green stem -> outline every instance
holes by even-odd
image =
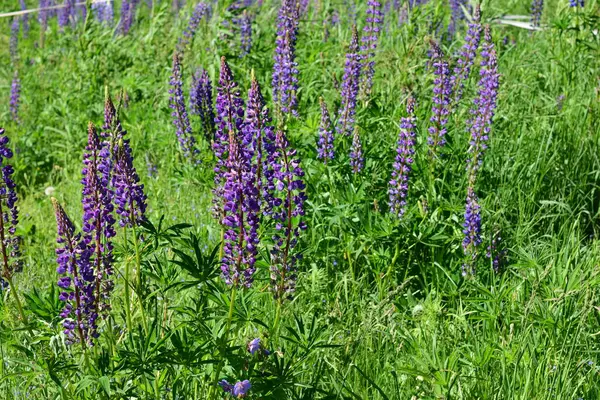
[[[146,336],[148,333],[148,328],[144,307],[142,296],[142,288],[141,265],[141,257],[139,249],[138,236],[134,226],[133,228],[135,255],[136,253],[136,267],[137,283],[136,281],[138,299],[142,318],[142,323]]]
[[[131,301],[130,296],[131,298],[130,289],[130,262],[129,258],[126,258],[125,271],[124,282],[125,280],[125,296],[126,316],[127,332],[131,332],[132,328],[131,313]],[[128,230],[125,226],[125,239],[128,243]]]
[[[281,315],[282,303],[281,299],[278,299],[277,302],[276,314],[274,323],[273,328],[273,343],[277,343],[278,342],[279,332],[279,328]]]
[[[229,334],[230,329],[233,316],[235,300],[237,290],[235,284],[231,290],[230,304],[228,316],[224,333],[223,344],[220,349],[221,355],[221,359],[218,364],[215,373],[213,380],[213,385],[209,388],[209,392],[208,399],[211,399],[215,388],[216,388],[220,373],[225,361],[225,351],[226,351]],[[218,395],[215,394],[215,399],[218,399]]]
[[[22,304],[18,295],[17,288],[13,280],[13,276],[9,276],[7,280],[9,284],[10,290],[13,295],[16,304],[20,317],[27,328],[31,333],[31,329],[28,325],[28,320],[25,314],[23,309]]]

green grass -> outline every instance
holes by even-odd
[[[164,0],[151,11],[142,3],[130,35],[124,37],[93,22],[88,29],[58,33],[55,19],[51,21],[44,49],[36,45],[40,25],[34,21],[28,38],[19,37],[19,59],[11,64],[8,50],[10,19],[1,19],[0,56],[0,118],[16,151],[13,161],[20,200],[24,270],[14,276],[30,323],[26,330],[8,291],[0,291],[0,399],[207,399],[216,366],[222,361],[221,378],[252,381],[252,399],[600,399],[600,266],[598,232],[600,173],[600,39],[590,32],[598,27],[599,4],[589,0],[584,11],[574,12],[566,0],[547,2],[543,20],[546,29],[536,33],[492,23],[502,76],[497,111],[477,189],[481,204],[485,238],[481,254],[498,229],[509,252],[504,272],[495,275],[487,258],[480,257],[475,278],[462,278],[462,224],[466,191],[467,121],[477,82],[475,70],[460,105],[450,119],[447,149],[431,175],[426,140],[431,107],[432,75],[426,67],[430,21],[449,21],[448,3],[435,1],[414,10],[409,23],[398,27],[393,13],[378,48],[375,83],[371,100],[360,104],[357,116],[366,156],[366,169],[358,176],[353,175],[348,164],[349,141],[336,141],[336,160],[327,167],[317,160],[315,144],[320,115],[318,96],[323,96],[335,116],[351,22],[342,1],[322,0],[299,25],[300,118],[285,121],[286,132],[306,171],[308,230],[302,235],[297,296],[283,305],[279,332],[274,330],[276,304],[269,291],[269,252],[262,246],[254,288],[237,293],[228,345],[223,334],[230,305],[230,292],[220,278],[212,250],[219,246],[220,227],[211,215],[212,159],[207,143],[201,142],[204,164],[193,167],[180,155],[168,106],[171,56],[194,4],[188,4],[177,18]],[[65,346],[60,320],[55,255],[56,226],[47,187],[81,226],[81,163],[88,120],[101,125],[105,85],[114,96],[123,88],[131,100],[120,116],[128,133],[149,202],[148,216],[155,229],[145,228],[142,250],[146,335],[139,307],[134,310],[134,328],[126,332],[122,272],[135,253],[122,228],[116,238],[115,283],[111,318],[101,324],[101,339],[85,358],[79,346]],[[277,6],[266,0],[254,24],[252,53],[240,59],[235,40],[220,40],[222,6],[208,24],[203,24],[183,62],[186,92],[194,69],[202,65],[217,82],[220,55],[226,55],[245,98],[253,69],[269,101]],[[409,93],[417,98],[418,144],[405,219],[398,221],[388,213],[387,194],[399,125]],[[484,21],[506,14],[528,14],[529,1],[506,0],[482,3]],[[16,68],[22,81],[21,124],[11,122],[8,104],[11,80]],[[324,44],[322,20],[336,7],[342,20]],[[249,356],[245,344],[259,336],[273,354],[264,358]],[[447,54],[454,54],[463,43],[464,25],[455,40],[442,42]],[[157,177],[146,175],[146,158],[157,164]],[[0,0],[1,11],[13,11],[15,2]],[[361,29],[365,6],[358,6],[358,24]],[[558,96],[565,95],[562,108],[557,107]]]

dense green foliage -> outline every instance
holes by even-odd
[[[39,44],[39,23],[32,21],[29,38],[19,37],[19,59],[9,62],[10,18],[1,19],[0,117],[15,150],[13,161],[20,200],[24,269],[14,277],[29,323],[25,326],[7,289],[0,292],[0,399],[206,399],[210,388],[223,397],[212,376],[222,363],[221,378],[252,381],[252,399],[600,399],[600,290],[600,248],[598,222],[600,207],[600,51],[598,1],[588,0],[585,10],[570,9],[566,0],[549,1],[544,12],[544,31],[533,32],[492,22],[503,14],[528,14],[527,0],[483,1],[483,21],[491,23],[502,75],[497,112],[478,186],[485,237],[482,252],[498,230],[509,253],[503,273],[495,274],[488,259],[481,256],[475,278],[462,278],[462,226],[466,188],[467,120],[477,82],[477,67],[459,107],[450,118],[446,154],[433,168],[427,156],[426,136],[431,107],[432,75],[426,64],[431,25],[448,21],[450,12],[446,1],[434,1],[413,10],[409,22],[398,26],[395,11],[388,15],[377,55],[372,99],[360,102],[357,117],[366,157],[365,171],[354,176],[348,164],[349,138],[336,138],[336,160],[326,167],[315,157],[320,95],[335,110],[352,23],[342,0],[314,0],[307,17],[301,21],[298,45],[300,117],[281,122],[306,171],[308,227],[299,246],[303,253],[295,299],[282,305],[280,324],[275,324],[277,306],[269,290],[269,256],[262,247],[254,288],[236,293],[230,335],[224,335],[230,310],[230,291],[219,276],[218,251],[221,228],[211,214],[213,156],[198,132],[204,163],[193,166],[180,155],[167,103],[172,54],[195,4],[189,4],[176,16],[166,0],[150,9],[142,3],[130,35],[122,36],[92,21],[60,34],[55,19],[50,22],[43,49]],[[60,200],[77,225],[81,225],[81,162],[88,120],[101,125],[105,85],[114,98],[122,88],[130,99],[119,115],[130,136],[137,166],[148,194],[149,221],[139,233],[145,238],[141,249],[144,313],[136,306],[131,330],[125,330],[123,269],[135,256],[130,232],[118,229],[112,318],[102,322],[99,344],[84,354],[79,345],[65,346],[60,317],[55,256],[56,225],[49,194]],[[238,41],[223,31],[224,7],[218,7],[209,23],[203,23],[182,62],[186,92],[196,67],[204,67],[216,83],[221,55],[226,55],[245,98],[252,69],[269,100],[278,1],[265,0],[253,26],[253,49],[247,57],[239,58]],[[388,213],[387,194],[399,125],[409,93],[417,99],[417,150],[406,215],[400,222]],[[10,121],[9,87],[16,68],[22,81],[21,124]],[[323,42],[323,22],[333,9],[340,11],[341,21]],[[466,27],[462,24],[455,40],[441,41],[448,55],[455,54],[463,42]],[[272,355],[250,356],[246,344],[258,336]],[[0,0],[1,11],[13,11],[15,1]],[[158,166],[155,177],[146,175],[147,162]],[[358,5],[358,27],[363,25],[365,5]],[[194,129],[200,131],[200,120],[193,118]]]

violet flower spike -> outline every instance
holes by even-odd
[[[177,46],[179,52],[183,54],[186,48],[191,45],[202,20],[207,20],[211,17],[212,11],[211,6],[204,2],[199,2],[195,7],[191,16],[189,20],[188,25],[184,31],[182,36],[179,40]]]
[[[63,0],[63,8],[58,10],[58,20],[59,28],[62,30],[70,24],[74,27],[75,19],[74,13],[75,11],[75,0]]]
[[[115,203],[117,206],[116,212],[120,217],[120,226],[124,227],[126,226],[131,227],[140,225],[145,220],[146,202],[146,196],[144,193],[144,185],[140,183],[140,179],[133,164],[133,156],[128,140],[123,140],[118,147],[117,159],[114,170],[113,185],[115,189]]]
[[[13,157],[13,153],[9,146],[9,138],[6,136],[4,128],[0,128],[0,166],[1,170],[0,189],[0,247],[2,254],[2,264],[0,267],[0,278],[9,282],[14,273],[22,271],[22,263],[20,257],[20,245],[21,239],[16,233],[19,214],[16,203],[17,203],[16,185],[12,177],[14,171],[13,167],[9,163],[9,159]]]
[[[467,124],[469,128],[470,138],[468,153],[469,157],[467,161],[467,169],[469,185],[473,186],[475,182],[477,173],[482,164],[484,153],[487,148],[488,135],[491,130],[492,121],[495,113],[499,83],[499,75],[497,67],[497,57],[492,40],[489,26],[485,27],[485,42],[482,47],[481,58],[482,56],[478,96],[474,99],[471,111],[471,117]]]
[[[92,4],[92,9],[94,12],[97,20],[102,24],[109,26],[113,25],[114,15],[113,0],[106,0],[101,2],[95,3]],[[124,0],[122,1],[128,1]]]
[[[29,14],[23,14],[21,17],[21,22],[23,30],[23,35],[26,39],[27,38],[29,33],[30,28],[29,19]],[[21,12],[27,10],[27,6],[26,5],[25,0],[19,0]]]
[[[298,65],[296,61],[296,44],[298,31],[299,17],[299,12],[295,0],[283,0],[279,11],[276,44],[273,73],[272,77],[273,101],[276,105],[277,112],[298,116],[297,107],[298,75]]]
[[[92,123],[88,127],[88,143],[84,157],[84,167],[82,171],[83,196],[82,200],[84,213],[83,220],[84,243],[90,247],[92,254],[90,258],[94,273],[95,280],[94,285],[94,295],[96,299],[95,311],[90,318],[95,320],[100,314],[105,315],[110,310],[109,297],[114,285],[110,278],[113,274],[112,239],[116,234],[114,227],[115,220],[113,216],[114,207],[112,202],[114,195],[110,182],[113,165],[108,141],[102,141]],[[90,333],[93,338],[98,336],[98,332],[94,331]],[[90,326],[95,325],[90,322]]]
[[[304,177],[304,173],[296,156],[296,150],[291,149],[283,131],[276,131],[276,152],[274,160],[272,161],[274,190],[271,207],[271,215],[275,223],[275,233],[272,238],[274,242],[271,252],[271,287],[275,298],[279,301],[291,298],[296,287],[296,263],[302,256],[295,251],[301,231],[308,229],[305,222],[300,218],[304,216],[304,204],[306,200]]]
[[[18,47],[19,33],[20,25],[18,16],[13,18],[11,25],[10,37],[9,42],[9,51],[13,64],[17,60],[18,56]]]
[[[448,32],[450,37],[454,37],[458,26],[465,18],[465,13],[464,15],[463,7],[468,7],[468,0],[449,0],[451,11],[451,19],[450,23],[448,27]]]
[[[252,20],[247,11],[245,9],[239,21],[240,29],[240,36],[241,54],[241,58],[250,53],[252,45]]]
[[[58,299],[65,303],[60,315],[63,319],[63,326],[67,344],[80,343],[84,349],[88,345],[93,345],[93,338],[91,334],[97,331],[96,321],[97,317],[95,306],[96,302],[95,293],[95,278],[93,269],[89,261],[91,254],[91,250],[81,238],[81,234],[75,232],[75,227],[71,220],[55,198],[52,198],[57,224],[57,242],[60,246],[56,249],[57,265],[57,273],[61,276],[58,281],[58,286],[62,289]]]
[[[356,127],[354,131],[351,149],[350,150],[350,165],[354,174],[360,173],[364,165],[364,161],[361,141],[358,127]]]
[[[361,84],[361,93],[365,96],[370,96],[373,84],[374,70],[375,63],[374,58],[377,47],[381,29],[383,25],[384,16],[379,1],[375,0],[367,0],[367,12],[366,24],[363,30],[363,35],[361,39],[362,65],[363,70]]]
[[[531,6],[531,22],[532,26],[537,27],[539,27],[541,22],[542,15],[544,6],[544,0],[533,0]]]
[[[402,118],[401,120],[395,160],[393,167],[392,178],[389,183],[389,204],[391,213],[400,218],[404,215],[408,190],[408,184],[412,165],[414,161],[413,157],[415,152],[415,120],[414,99],[409,97],[407,105],[407,116]]]
[[[212,97],[212,84],[206,70],[198,69],[193,76],[192,84],[190,92],[190,111],[192,115],[198,115],[200,119],[204,135],[208,143],[210,143],[214,140],[215,128],[215,115]]]
[[[21,93],[21,86],[17,71],[15,71],[11,85],[10,105],[10,109],[11,115],[12,120],[18,123],[20,122],[19,115],[19,109],[21,101],[20,99]]]
[[[223,197],[224,176],[228,169],[227,164],[229,156],[229,135],[240,135],[243,122],[244,112],[244,102],[240,96],[240,92],[237,84],[234,80],[233,74],[226,61],[225,57],[222,56],[219,80],[217,88],[215,125],[215,137],[212,146],[216,160],[216,164],[214,169],[215,175],[215,188],[213,194],[214,200],[215,214],[221,219]]]
[[[471,69],[474,63],[481,38],[481,34],[483,30],[480,21],[481,17],[480,6],[477,4],[473,17],[473,22],[469,24],[468,30],[465,38],[465,42],[459,54],[459,56],[456,62],[457,64],[453,71],[450,82],[452,86],[454,97],[453,102],[456,103],[461,100],[465,83],[468,79],[470,75]]]
[[[48,20],[50,13],[46,8],[50,6],[51,3],[50,0],[39,0],[39,8],[41,9],[38,14],[38,21],[40,24],[40,28],[43,33],[47,30]]]
[[[176,129],[176,133],[183,155],[194,162],[199,163],[198,155],[199,151],[195,147],[196,141],[192,131],[186,107],[186,103],[183,92],[183,85],[180,58],[178,54],[174,52],[172,72],[169,83],[171,87],[169,90],[170,97],[169,102],[169,106],[172,110],[171,115],[173,119],[173,123]]]
[[[475,262],[477,258],[477,247],[482,243],[481,232],[481,214],[477,196],[470,185],[467,192],[466,206],[464,216],[463,230],[464,238],[462,244],[464,252],[467,257],[467,262],[463,263],[462,272],[462,276],[475,275]]]
[[[349,136],[353,133],[354,129],[357,98],[359,90],[359,86],[361,66],[358,41],[359,41],[356,26],[354,26],[350,46],[346,55],[345,67],[341,89],[341,103],[336,128],[337,133]]]
[[[445,136],[447,132],[446,125],[448,121],[449,109],[452,92],[448,62],[447,61],[442,50],[437,43],[431,40],[432,52],[432,64],[434,71],[434,78],[432,115],[430,119],[431,125],[428,129],[429,134],[427,139],[430,150],[430,154],[434,160],[439,151],[446,143]]]
[[[321,120],[319,128],[319,134],[317,144],[318,158],[324,162],[324,164],[334,159],[334,140],[333,129],[327,105],[324,100],[320,97],[321,116]]]

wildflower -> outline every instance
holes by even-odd
[[[333,130],[327,105],[324,100],[320,97],[321,116],[321,120],[319,128],[319,136],[317,144],[318,154],[318,158],[322,160],[326,165],[328,160],[333,160],[334,156],[334,141]]]
[[[363,29],[361,51],[363,54],[363,62],[362,67],[364,71],[362,76],[361,91],[364,95],[368,96],[370,95],[373,83],[375,60],[374,62],[375,50],[376,50],[382,24],[383,24],[383,14],[381,10],[381,4],[376,0],[367,0],[367,12],[366,25]]]
[[[579,7],[583,8],[584,6],[584,0],[570,0],[570,7]]]
[[[540,25],[541,20],[544,6],[544,0],[533,0],[531,6],[531,22],[532,26],[537,27],[541,26]]]
[[[434,78],[432,115],[430,119],[432,124],[428,130],[429,134],[428,141],[432,157],[436,156],[440,148],[446,144],[445,136],[447,132],[446,125],[448,121],[449,107],[452,92],[450,80],[448,63],[442,50],[437,43],[431,40],[432,52],[432,65],[434,69],[435,80]]]
[[[239,20],[242,57],[250,53],[252,45],[252,20],[245,9],[242,15]]]
[[[478,96],[474,99],[471,111],[471,118],[468,122],[469,131],[471,137],[469,151],[469,158],[467,162],[468,181],[470,185],[474,184],[476,178],[476,174],[482,163],[484,153],[487,147],[488,135],[490,131],[493,118],[496,106],[497,93],[499,84],[499,76],[497,68],[497,58],[491,38],[489,26],[485,29],[485,42],[482,47],[481,56],[482,56]]]
[[[39,6],[40,10],[38,14],[38,20],[40,24],[40,28],[43,33],[47,30],[48,18],[50,16],[50,12],[45,9],[50,6],[51,3],[50,0],[39,0]]]
[[[455,35],[457,27],[461,21],[465,19],[465,15],[462,7],[468,7],[468,0],[450,0],[449,2],[451,10],[451,21],[448,27],[448,32],[451,37]]]
[[[226,380],[221,380],[219,384],[225,392],[231,394],[235,398],[244,398],[247,394],[251,388],[251,383],[247,380],[237,382],[233,385],[228,383]]]
[[[19,17],[14,17],[12,21],[11,28],[9,43],[9,52],[11,57],[11,61],[14,63],[18,56],[18,38],[20,25],[19,24]]]
[[[173,60],[172,74],[169,83],[171,87],[169,90],[170,97],[169,102],[169,107],[173,110],[171,115],[173,119],[173,123],[176,128],[176,134],[182,151],[185,157],[194,161],[197,161],[198,150],[195,147],[195,139],[193,135],[186,107],[186,104],[182,88],[183,84],[182,79],[180,59],[178,53],[174,53]]]
[[[499,249],[502,239],[499,232],[496,232],[490,244],[487,248],[486,257],[492,261],[492,267],[494,272],[498,273],[502,272],[503,267],[506,262],[508,252],[506,248]]]
[[[92,5],[92,9],[94,10],[97,20],[101,23],[105,24],[109,26],[113,24],[114,15],[113,4],[113,0],[105,0],[105,1],[94,3]],[[128,0],[124,0],[125,2]]]
[[[119,28],[120,33],[123,35],[127,35],[129,32],[133,23],[137,7],[139,3],[139,0],[123,0],[121,6],[121,18]]]
[[[296,156],[296,151],[291,149],[283,131],[276,131],[276,152],[271,164],[273,175],[274,192],[271,201],[271,214],[275,223],[275,233],[273,237],[274,244],[271,253],[271,283],[275,298],[281,301],[286,297],[291,297],[296,285],[296,264],[301,256],[294,252],[301,231],[306,229],[306,223],[299,218],[304,216],[305,185],[303,181],[304,173]]]
[[[450,81],[454,95],[454,103],[459,102],[462,96],[464,85],[469,77],[471,69],[475,60],[481,37],[482,30],[483,30],[480,22],[481,14],[479,5],[477,5],[473,17],[473,22],[469,24],[468,30],[466,35],[465,42],[459,54],[456,67],[453,70],[453,74]]]
[[[26,39],[28,37],[29,29],[30,29],[29,18],[29,14],[23,14],[20,19],[21,19],[22,26],[23,30],[23,35]],[[20,9],[23,11],[27,10],[27,6],[26,5],[25,0],[19,0],[20,5]]]
[[[58,23],[61,30],[62,30],[69,25],[69,23],[73,24],[75,22],[73,13],[74,14],[75,0],[63,0],[63,8],[58,11]]]
[[[475,271],[475,262],[477,255],[477,248],[481,243],[481,220],[480,207],[477,196],[471,186],[469,186],[467,194],[466,205],[464,216],[463,230],[464,238],[462,244],[465,255],[468,257],[468,261],[463,264],[462,271],[463,276],[474,275]]]
[[[278,19],[276,46],[274,58],[274,66],[272,78],[273,100],[277,107],[278,112],[285,114],[291,113],[297,117],[297,100],[296,93],[298,89],[298,73],[295,50],[298,30],[299,18],[299,12],[295,0],[283,0],[279,10]]]
[[[113,215],[114,208],[112,202],[114,195],[110,183],[112,164],[110,149],[108,141],[101,141],[94,126],[91,122],[88,127],[88,143],[84,157],[82,202],[83,206],[83,235],[84,243],[91,248],[92,254],[90,258],[94,272],[95,280],[96,314],[110,310],[108,299],[113,287],[111,279],[113,272],[112,264],[113,260],[112,253],[113,246],[111,240],[116,234],[113,226],[115,222]]]
[[[407,116],[401,119],[400,127],[400,131],[397,144],[397,152],[393,166],[392,178],[389,184],[389,199],[390,211],[400,219],[405,213],[406,200],[408,189],[408,182],[413,160],[415,141],[415,121],[414,100],[410,97],[407,104]]]
[[[68,344],[79,342],[84,347],[88,344],[93,344],[93,340],[97,333],[97,319],[95,289],[95,279],[93,267],[90,263],[91,250],[82,239],[80,234],[75,232],[74,225],[64,210],[55,198],[52,198],[57,225],[57,242],[59,246],[56,250],[57,261],[58,265],[57,272],[60,276],[58,286],[62,289],[58,299],[66,303],[60,315],[64,319],[63,325]]]
[[[214,139],[215,127],[215,119],[214,108],[212,98],[212,85],[210,79],[206,70],[198,69],[193,76],[192,84],[190,92],[190,111],[192,115],[199,115],[204,135],[209,144]]]
[[[146,196],[144,193],[144,185],[140,183],[140,179],[133,164],[133,160],[132,151],[128,140],[122,140],[117,149],[117,159],[115,165],[113,179],[113,185],[115,189],[115,202],[117,206],[116,213],[120,215],[120,224],[122,227],[127,226],[131,227],[139,224],[145,220],[146,202]]]
[[[192,42],[196,34],[198,28],[200,24],[203,19],[209,19],[211,15],[212,11],[210,6],[204,2],[199,2],[195,7],[193,12],[189,20],[188,25],[184,31],[183,36],[179,39],[177,47],[179,52],[183,53],[186,47],[188,47]]]
[[[364,165],[364,161],[363,157],[362,148],[358,127],[356,127],[354,131],[352,144],[350,152],[350,164],[352,168],[353,173],[358,174],[362,169]]]
[[[350,46],[346,55],[345,67],[342,84],[341,93],[342,99],[336,129],[339,134],[343,134],[347,136],[351,135],[354,129],[356,105],[359,88],[359,83],[361,68],[358,41],[358,33],[354,25]]]
[[[232,135],[236,136],[241,134],[241,128],[243,123],[244,111],[244,102],[241,98],[237,83],[234,81],[233,74],[226,61],[225,57],[221,57],[221,64],[219,82],[217,89],[215,127],[215,137],[212,145],[213,151],[217,161],[214,169],[215,175],[215,187],[214,192],[215,212],[219,215],[222,211],[224,175],[227,171],[227,167],[229,146],[229,137]]]
[[[259,338],[256,338],[249,342],[247,347],[249,352],[253,355],[258,351],[259,351],[261,346]]]
[[[11,86],[10,107],[11,117],[14,122],[19,122],[19,117],[18,113],[20,104],[21,86],[17,71],[15,71],[12,82]]]
[[[12,150],[8,147],[9,141],[4,129],[0,127],[0,166],[1,170],[0,183],[0,246],[2,253],[3,262],[0,268],[0,277],[9,282],[15,272],[20,272],[22,268],[22,263],[20,259],[20,237],[16,234],[16,230],[19,215],[17,205],[16,205],[18,198],[15,190],[16,186],[12,177],[14,170],[8,161],[13,155]]]

